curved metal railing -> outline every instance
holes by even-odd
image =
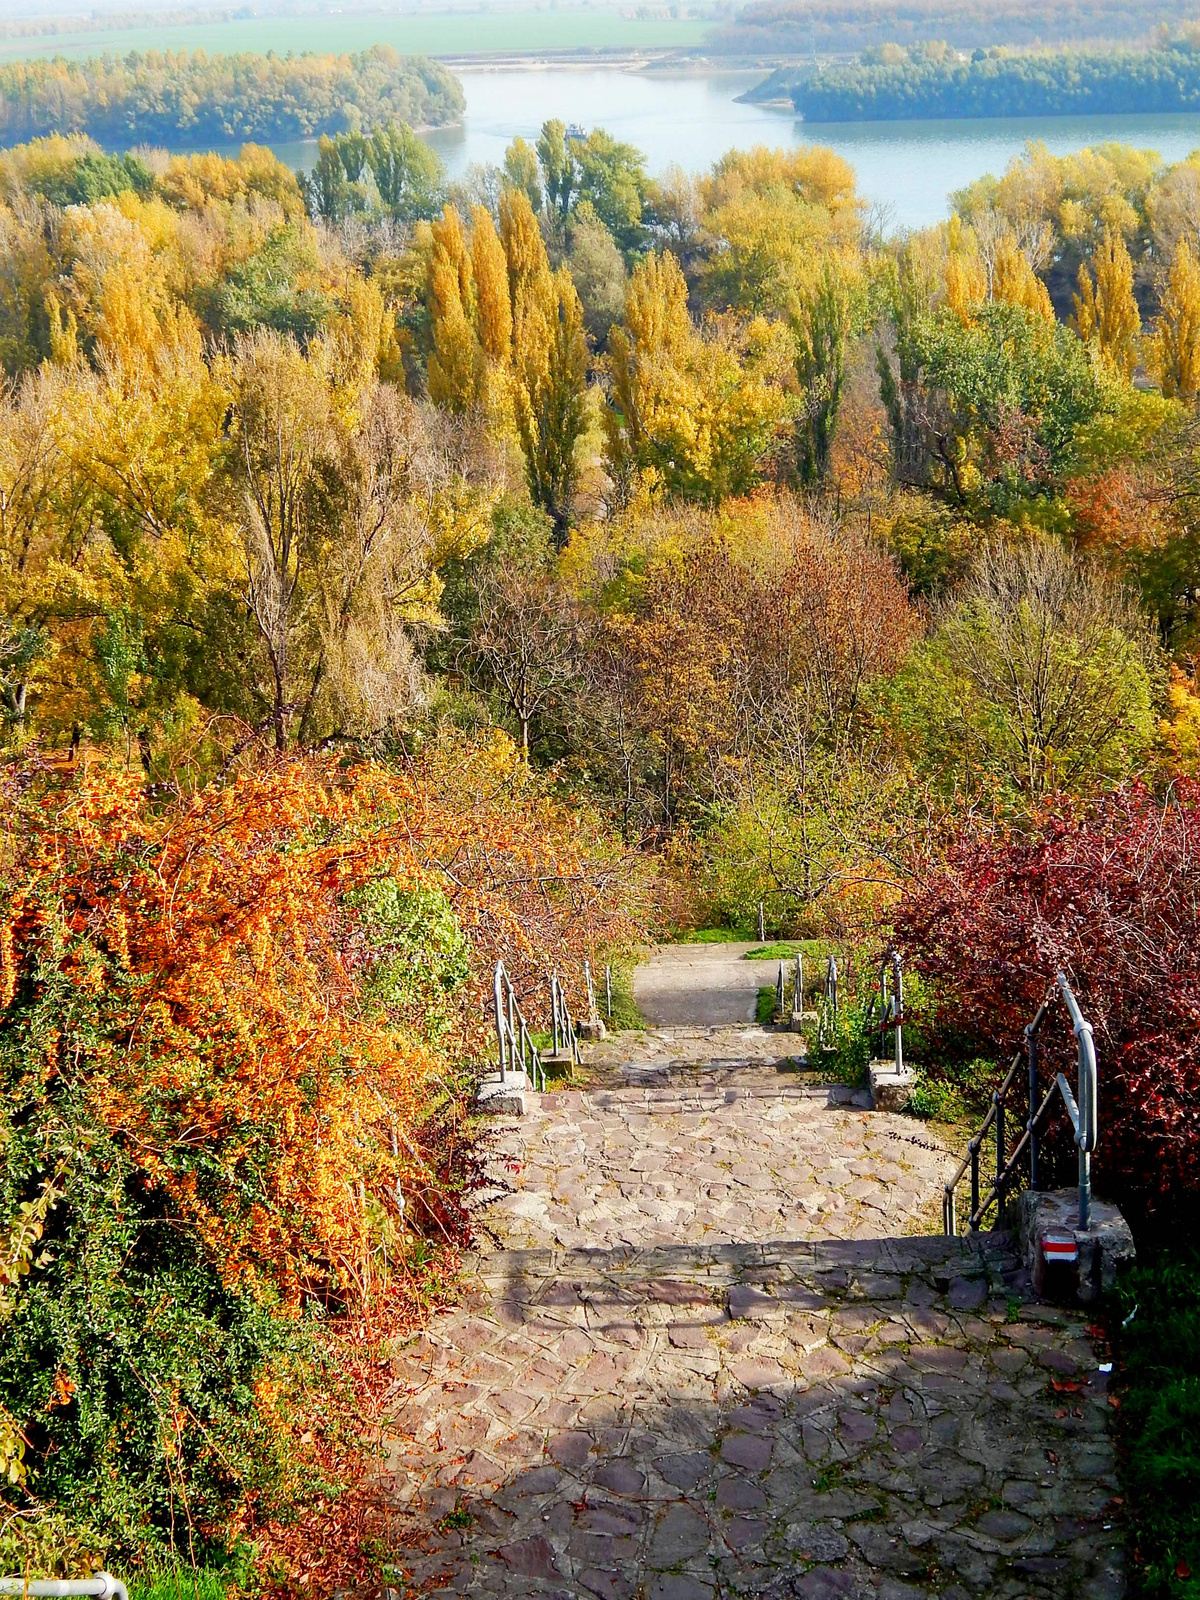
[[[952,1237],[956,1235],[955,1192],[964,1175],[970,1168],[971,1208],[966,1227],[975,1232],[992,1206],[1001,1204],[1016,1175],[1019,1164],[1028,1149],[1030,1189],[1039,1190],[1041,1183],[1038,1129],[1056,1097],[1060,1095],[1072,1125],[1078,1155],[1079,1229],[1086,1230],[1090,1221],[1091,1193],[1090,1158],[1096,1147],[1098,1134],[1097,1067],[1093,1033],[1063,973],[1057,972],[1055,982],[1030,1023],[1024,1028],[1024,1045],[1016,1051],[981,1126],[968,1144],[967,1153],[952,1179],[945,1186],[943,1209],[944,1232]],[[1073,1092],[1063,1072],[1057,1074],[1039,1104],[1038,1047],[1042,1025],[1060,994],[1068,1012],[1076,1040],[1078,1061],[1077,1094]],[[1006,1097],[1016,1080],[1023,1058],[1027,1066],[1028,1114],[1024,1129],[1011,1154],[1006,1156]],[[980,1150],[994,1128],[997,1175],[986,1196],[980,1197]]]

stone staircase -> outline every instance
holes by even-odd
[[[933,1232],[949,1156],[919,1123],[863,1108],[843,1086],[818,1084],[783,1053],[796,1036],[724,1028],[666,1029],[606,1041],[589,1050],[587,1085],[532,1098],[527,1115],[498,1133],[489,1220],[499,1242],[468,1265],[464,1300],[396,1354],[382,1536],[390,1547],[397,1596],[428,1584],[447,1594],[616,1600],[723,1600],[727,1597],[888,1600],[1116,1600],[1123,1588],[1104,1377],[1080,1317],[1036,1304],[1007,1239],[948,1240]]]

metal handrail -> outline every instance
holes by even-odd
[[[530,1030],[517,1002],[514,987],[502,961],[498,961],[494,972],[494,996],[495,1022],[499,1052],[499,1073],[501,1083],[505,1082],[508,1070],[525,1072],[535,1089],[546,1090],[546,1075],[540,1054],[531,1037]]]
[[[1025,1149],[1029,1149],[1029,1187],[1036,1192],[1041,1186],[1038,1128],[1057,1095],[1061,1097],[1072,1125],[1078,1156],[1078,1227],[1085,1231],[1090,1225],[1091,1193],[1090,1161],[1098,1140],[1097,1065],[1092,1027],[1081,1010],[1064,974],[1060,972],[1031,1022],[1024,1028],[1024,1046],[1016,1051],[998,1088],[994,1091],[987,1115],[968,1145],[967,1154],[944,1190],[943,1223],[946,1236],[956,1236],[955,1190],[969,1167],[971,1176],[971,1208],[966,1225],[974,1233],[993,1204],[999,1204],[1012,1183]],[[1062,995],[1076,1040],[1078,1063],[1077,1098],[1063,1073],[1058,1073],[1039,1103],[1038,1044],[1042,1027],[1059,991]],[[1005,1157],[1006,1136],[1005,1129],[1006,1097],[1016,1078],[1023,1056],[1027,1061],[1028,1116],[1022,1133],[1011,1154]],[[986,1196],[980,1197],[979,1153],[991,1128],[995,1128],[996,1178]]]
[[[94,1596],[101,1600],[128,1600],[126,1585],[106,1572],[101,1572],[88,1579],[72,1580],[27,1579],[23,1577],[0,1577],[0,1594],[27,1595],[32,1597],[53,1596]]]

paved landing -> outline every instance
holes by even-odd
[[[919,1122],[865,1111],[775,1065],[779,1036],[707,1037],[712,1062],[685,1059],[689,1041],[667,1033],[628,1049],[655,1081],[623,1083],[614,1049],[605,1069],[614,1086],[546,1095],[526,1121],[502,1131],[493,1166],[505,1189],[486,1213],[503,1245],[473,1262],[464,1300],[396,1354],[397,1405],[385,1443],[395,1591],[622,1600],[724,1600],[728,1597],[885,1600],[1114,1600],[1123,1593],[1118,1536],[1108,1512],[1115,1485],[1104,1378],[1081,1318],[1034,1303],[1003,1237],[972,1244],[923,1236],[949,1159]],[[693,1029],[689,1047],[702,1058],[707,1039]]]
[[[664,945],[634,971],[634,997],[645,1019],[653,1025],[691,1024],[718,1025],[754,1023],[759,986],[776,981],[777,963],[743,960],[745,953],[756,946],[750,943]]]

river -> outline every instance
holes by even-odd
[[[1031,138],[1060,154],[1110,140],[1156,149],[1167,161],[1178,160],[1200,147],[1200,114],[804,125],[786,108],[739,103],[736,97],[764,76],[760,73],[717,71],[674,72],[582,67],[548,66],[510,69],[458,69],[467,99],[463,123],[428,135],[454,177],[472,163],[500,163],[506,145],[519,134],[532,141],[544,120],[554,117],[589,128],[599,125],[642,150],[653,173],[675,162],[692,171],[703,171],[731,146],[789,145],[809,140],[832,146],[855,166],[862,195],[883,207],[892,228],[921,228],[948,215],[948,194],[986,172],[999,173]],[[287,145],[278,150],[292,165],[307,166],[312,160],[312,146]]]

